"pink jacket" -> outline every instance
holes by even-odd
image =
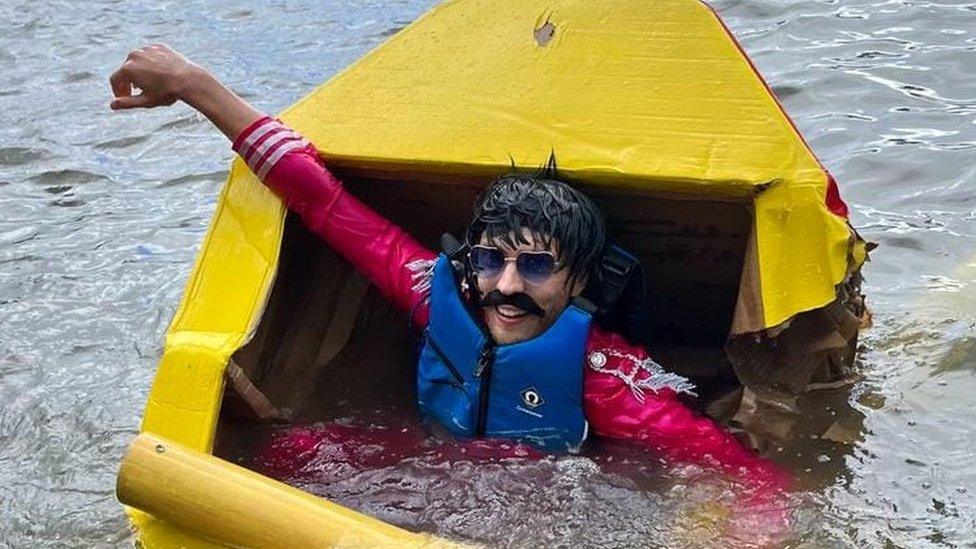
[[[430,266],[437,255],[419,244],[407,233],[349,194],[322,163],[315,147],[276,120],[267,117],[253,123],[239,135],[232,146],[259,178],[282,198],[288,207],[300,215],[307,227],[348,260],[383,293],[386,298],[404,311],[414,311],[414,321],[420,328],[426,325],[429,313],[425,296]],[[677,462],[715,467],[755,488],[780,490],[788,484],[788,476],[770,462],[758,457],[710,420],[696,415],[676,398],[678,392],[690,392],[693,387],[686,379],[663,370],[643,349],[594,324],[588,338],[584,382],[584,410],[592,432],[600,436],[631,440],[650,448],[662,457]]]

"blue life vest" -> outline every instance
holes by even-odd
[[[460,292],[450,260],[442,253],[435,264],[430,293],[430,316],[418,368],[418,405],[424,418],[435,420],[459,437],[499,437],[520,440],[553,452],[576,451],[586,437],[587,426],[582,407],[583,379],[583,362],[591,318],[590,313],[575,305],[570,305],[546,332],[530,340],[508,345],[496,345],[469,311]]]

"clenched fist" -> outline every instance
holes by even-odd
[[[163,44],[155,44],[131,51],[124,62],[109,78],[113,95],[109,108],[116,110],[147,108],[170,105],[178,100],[182,100],[205,116],[231,140],[250,124],[263,116],[235,93],[225,87],[205,69],[189,60],[178,52]],[[133,96],[133,89],[141,90],[139,94]]]
[[[149,108],[173,104],[177,100],[181,99],[191,79],[205,71],[182,55],[164,44],[155,44],[131,51],[120,68],[111,75],[110,82],[114,98],[109,106],[114,110],[137,108]],[[142,91],[137,95],[132,94],[133,88],[137,88]]]

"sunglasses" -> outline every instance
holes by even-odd
[[[490,280],[498,277],[508,262],[515,262],[517,271],[524,281],[533,285],[542,284],[554,274],[560,265],[552,251],[518,251],[515,257],[506,257],[500,249],[495,247],[479,245],[475,245],[470,248],[469,256],[471,267],[478,276]]]

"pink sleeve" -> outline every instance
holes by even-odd
[[[748,483],[755,488],[782,490],[789,485],[789,476],[770,461],[763,459],[744,447],[729,433],[708,419],[698,416],[677,399],[677,392],[691,392],[693,387],[685,378],[665,371],[647,355],[643,348],[629,344],[623,337],[594,327],[589,338],[584,383],[584,403],[586,416],[596,434],[612,438],[633,440],[648,447],[668,460],[720,469],[730,476]]]
[[[427,324],[426,295],[436,254],[422,246],[399,227],[384,218],[347,192],[339,180],[324,167],[314,146],[275,119],[265,117],[251,124],[234,141],[233,148],[256,175],[284,201],[288,208],[299,214],[305,225],[344,257],[382,292],[384,296],[402,310],[412,313],[414,322],[421,327]]]

